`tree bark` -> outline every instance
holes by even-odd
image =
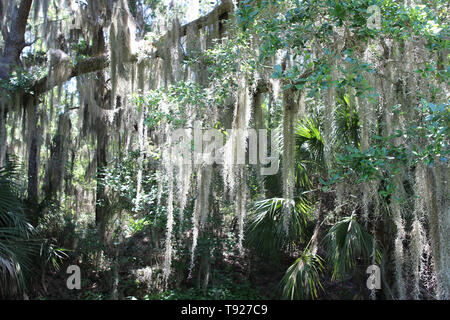
[[[96,153],[97,164],[96,168],[97,172],[96,201],[95,218],[96,224],[99,229],[99,235],[102,242],[106,239],[106,228],[107,216],[109,209],[109,205],[107,196],[105,190],[104,182],[105,174],[104,170],[107,166],[108,134],[108,124],[106,118],[100,114],[97,119],[96,136],[97,140]],[[106,89],[106,80],[103,72],[97,72],[96,91],[98,94],[96,98],[96,104],[103,109],[108,109],[112,104],[108,96],[108,89]],[[102,30],[100,27],[97,33],[97,38],[93,40],[96,44],[95,48],[97,52],[93,54],[101,54],[106,51],[106,48]]]
[[[50,157],[47,168],[46,173],[44,190],[46,195],[46,198],[50,200],[56,200],[58,192],[62,190],[63,182],[65,171],[65,166],[68,154],[69,139],[68,136],[70,134],[71,124],[69,115],[67,112],[60,115],[58,121],[58,128],[53,140],[50,152]]]
[[[2,103],[0,106],[0,168],[2,168],[6,163],[7,139],[6,121],[7,117],[7,110]]]
[[[107,127],[103,121],[98,121],[97,134],[97,146],[96,150],[97,156],[97,169],[96,206],[96,213],[95,220],[97,226],[101,226],[106,217],[107,209],[107,201],[104,184],[103,185],[105,176],[104,169],[106,168],[107,164],[106,152],[108,143]]]
[[[28,18],[32,3],[32,0],[22,0],[19,7],[14,8],[12,14],[10,28],[7,26],[3,26],[2,31],[4,42],[4,49],[1,57],[0,58],[0,79],[7,79],[10,73],[14,67],[20,65],[20,55],[23,49],[27,45],[25,42],[25,34]]]
[[[24,47],[28,45],[25,41],[25,33],[28,19],[32,3],[32,0],[22,0],[19,7],[14,9],[11,19],[11,28],[4,27],[2,30],[3,36],[5,40],[3,53],[0,59],[0,79],[7,80],[12,70],[21,64],[20,60],[20,56]],[[92,57],[78,62],[73,66],[71,72],[69,72],[67,78],[60,79],[61,83],[50,83],[47,76],[36,81],[29,90],[36,96],[46,92],[55,86],[67,81],[74,77],[84,74],[103,70],[110,65],[110,57],[105,52],[104,47],[100,48],[95,48]],[[211,24],[213,19],[219,19],[219,22],[228,19],[229,13],[233,11],[234,7],[231,0],[225,0],[208,14],[197,19],[181,27],[181,33],[184,37],[189,27],[200,29]],[[154,52],[153,57],[160,57],[165,55],[161,47],[168,35],[163,35],[156,45],[158,49]],[[131,60],[136,62],[136,56],[132,56]]]
[[[34,99],[26,103],[26,106],[28,114],[28,141],[29,145],[28,154],[28,175],[27,198],[27,210],[32,223],[36,224],[38,220],[38,180],[39,172],[40,150],[41,143],[40,130],[38,126],[38,117],[37,110]]]

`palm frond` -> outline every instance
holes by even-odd
[[[57,271],[59,271],[61,264],[64,259],[68,258],[68,254],[66,253],[67,249],[61,248],[58,247],[49,240],[44,238],[40,245],[40,259],[43,264],[46,267],[50,265]]]
[[[321,273],[324,271],[323,261],[321,257],[307,250],[305,250],[302,254],[287,270],[282,280],[283,288],[283,295],[288,299],[306,299],[310,298],[315,299],[318,297],[318,293],[320,289],[324,290],[320,280]]]
[[[304,117],[298,124],[296,128],[296,150],[297,168],[296,173],[297,181],[303,189],[311,187],[311,183],[310,178],[311,172],[320,172],[324,167],[324,141],[320,131],[319,122],[315,119]]]
[[[351,145],[354,147],[358,147],[360,139],[360,131],[359,116],[355,106],[351,106],[349,98],[347,95],[343,95],[337,98],[337,106],[335,114],[335,121],[336,123],[334,135],[334,139],[338,144],[343,145]]]
[[[358,258],[369,259],[373,251],[373,237],[366,229],[357,222],[356,215],[352,215],[350,216],[344,217],[332,226],[325,237],[324,240],[327,246],[328,258],[329,263],[333,268],[332,279],[341,278],[345,276],[351,270],[355,267]]]
[[[249,214],[249,222],[247,228],[247,232],[248,236],[246,238],[249,245],[255,248],[264,255],[270,255],[278,251],[294,241],[299,239],[306,224],[310,216],[310,207],[308,202],[303,196],[293,200],[293,207],[289,231],[286,233],[283,222],[282,209],[287,200],[283,198],[270,198],[255,202]]]
[[[33,228],[28,222],[24,213],[22,202],[18,191],[19,189],[15,181],[15,176],[16,172],[14,166],[9,166],[0,169],[0,296],[5,296],[13,294],[25,288],[25,280],[24,273],[32,268],[32,256],[35,241],[31,239]]]

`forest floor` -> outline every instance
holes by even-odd
[[[243,257],[231,252],[225,252],[222,258],[210,264],[210,278],[206,290],[204,286],[205,273],[188,280],[185,267],[189,262],[189,255],[184,255],[184,259],[173,262],[171,281],[166,289],[164,285],[161,268],[164,260],[164,246],[153,247],[152,236],[149,232],[141,232],[123,242],[120,248],[118,264],[112,259],[102,258],[103,262],[98,263],[99,259],[93,254],[86,254],[84,250],[74,250],[70,258],[65,260],[58,270],[47,270],[35,279],[27,293],[26,298],[40,300],[100,300],[111,299],[113,290],[115,277],[119,279],[117,289],[119,299],[160,300],[186,299],[191,300],[207,299],[214,300],[239,300],[280,299],[282,295],[282,287],[280,282],[289,266],[295,261],[295,257],[287,255],[270,258],[258,256],[248,249]],[[361,286],[357,285],[358,281],[351,279],[344,281],[331,281],[331,275],[325,274],[322,280],[323,289],[319,293],[318,299],[336,300],[341,299],[363,299],[365,294],[360,291]],[[66,283],[69,276],[66,272],[68,265],[79,264],[81,272],[81,290],[68,289]],[[114,273],[114,265],[119,265],[119,273]]]
[[[221,263],[214,266],[216,276],[210,284],[211,288],[206,292],[199,288],[196,280],[190,282],[186,281],[180,283],[178,289],[170,290],[163,290],[161,283],[153,282],[146,271],[151,270],[148,266],[142,268],[142,257],[132,257],[133,262],[128,262],[120,266],[119,299],[158,300],[186,299],[231,300],[237,299],[254,300],[280,299],[282,295],[282,289],[280,282],[286,270],[292,262],[292,258],[286,257],[279,260],[270,260],[254,256],[245,263],[237,260],[232,264]],[[31,292],[27,298],[41,300],[107,300],[111,298],[112,270],[95,270],[92,266],[80,265],[82,272],[81,290],[69,290],[65,284],[69,276],[66,272],[67,266],[72,263],[67,262],[57,271],[47,272],[41,281],[34,282]],[[354,281],[332,281],[324,278],[322,282],[323,288],[319,293],[318,300],[363,299],[362,295]],[[130,257],[123,257],[124,261]]]

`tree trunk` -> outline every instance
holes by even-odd
[[[9,30],[2,25],[2,32],[4,40],[4,49],[1,57],[0,58],[0,79],[7,79],[10,73],[14,67],[20,65],[20,55],[23,49],[26,45],[25,40],[25,33],[28,17],[32,4],[32,0],[22,0],[19,7],[14,8],[12,14],[10,28]]]
[[[0,168],[2,168],[5,164],[6,159],[7,143],[6,118],[7,120],[7,110],[2,103],[0,106]]]
[[[37,216],[38,212],[38,179],[39,173],[40,151],[41,142],[40,129],[38,126],[38,117],[37,110],[34,99],[33,99],[31,103],[27,103],[28,121],[28,141],[29,145],[28,154],[28,184],[27,191],[28,195],[27,200],[27,208],[32,222],[37,223],[39,217]]]
[[[104,180],[105,175],[104,170],[107,165],[106,153],[108,141],[107,129],[106,125],[103,121],[99,121],[97,129],[97,147],[96,151],[97,155],[97,172],[96,203],[96,214],[95,218],[96,224],[100,229],[100,235],[103,240],[105,229],[105,221],[108,208],[106,195],[105,191]]]
[[[65,166],[67,158],[69,141],[68,140],[68,135],[70,134],[71,124],[70,118],[68,113],[60,114],[58,121],[58,128],[53,140],[50,153],[50,159],[48,163],[46,174],[44,191],[48,200],[56,200],[58,192],[61,192],[62,188],[65,171]]]

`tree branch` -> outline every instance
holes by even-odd
[[[8,79],[10,73],[13,67],[19,64],[19,60],[21,52],[25,45],[24,35],[27,21],[32,2],[32,0],[22,0],[19,8],[13,16],[11,32],[9,34],[14,35],[14,42],[8,45],[16,50],[7,50],[8,44],[5,40],[5,49],[3,55],[0,59],[0,79]],[[73,66],[67,77],[61,79],[56,83],[53,81],[50,82],[48,76],[40,79],[29,88],[35,96],[46,92],[55,86],[63,83],[69,80],[73,77],[88,73],[102,70],[108,67],[110,63],[110,59],[107,54],[103,54],[80,61]],[[192,27],[200,29],[212,23],[216,19],[223,20],[234,8],[232,1],[228,0],[223,0],[221,4],[215,8],[208,14],[186,24],[181,27],[181,35],[186,35],[188,28]],[[160,56],[160,50],[156,50],[154,57]],[[132,57],[130,62],[135,61],[136,57]],[[167,36],[162,36],[160,43],[165,38]],[[3,57],[8,54],[8,58]]]
[[[95,56],[79,62],[72,67],[71,71],[66,78],[58,79],[60,81],[57,83],[49,83],[49,79],[48,76],[40,79],[31,87],[31,91],[36,95],[41,94],[51,89],[55,86],[63,83],[69,80],[74,77],[85,74],[102,70],[108,67],[110,62],[108,54],[102,54],[104,55]]]
[[[4,49],[1,57],[0,58],[0,79],[7,79],[13,67],[20,63],[20,55],[25,45],[25,32],[28,18],[33,0],[21,0],[19,8],[15,7],[12,14],[10,30],[8,30],[6,25],[2,30],[4,37]]]
[[[181,27],[181,35],[185,36],[187,31],[189,27],[195,26],[198,30],[212,23],[212,18],[216,17],[220,20],[221,16],[232,11],[233,11],[234,7],[232,1],[228,0],[223,0],[220,5],[213,9],[211,12],[206,15],[201,17],[182,26]]]

